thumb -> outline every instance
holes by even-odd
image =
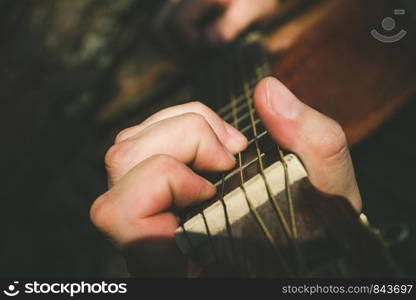
[[[260,81],[256,87],[254,96],[256,109],[265,126],[275,141],[283,147],[297,154],[303,162],[305,166],[312,184],[321,191],[326,193],[343,196],[349,200],[357,211],[361,211],[361,199],[354,172],[345,134],[338,123],[303,103],[277,79],[269,77]]]

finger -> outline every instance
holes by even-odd
[[[159,121],[187,113],[196,113],[202,115],[206,120],[220,140],[231,153],[237,153],[247,147],[247,138],[232,126],[224,121],[213,111],[205,105],[199,102],[191,102],[185,104],[169,107],[153,115],[140,124],[136,126],[128,128],[120,132],[115,139],[115,143],[118,143],[133,137],[146,128]]]
[[[273,0],[271,1],[265,0],[257,6],[253,1],[242,0],[230,1],[229,4],[225,9],[224,13],[211,25],[207,28],[205,34],[208,41],[215,45],[218,45],[229,42],[234,39],[250,25],[266,16],[277,7],[277,1]]]
[[[203,18],[206,13],[212,6],[217,5],[221,5],[228,1],[226,0],[197,0],[199,1],[191,0],[185,0],[181,5],[174,18],[174,23],[178,26],[180,30],[185,36],[189,42],[194,43],[198,40],[198,30],[196,26],[197,21]]]
[[[213,185],[173,158],[165,155],[157,155],[147,159],[139,164],[133,169],[115,186],[95,201],[90,211],[91,220],[98,228],[108,236],[120,247],[125,250],[131,271],[137,274],[143,272],[150,274],[156,273],[155,266],[162,270],[160,274],[175,274],[177,266],[185,264],[179,250],[176,246],[174,239],[175,231],[178,226],[178,221],[174,214],[168,211],[173,205],[183,207],[211,198],[216,191]],[[134,270],[137,265],[146,270]]]
[[[194,168],[203,171],[224,171],[232,168],[235,164],[235,158],[223,145],[204,117],[195,113],[188,113],[157,122],[147,127],[131,138],[112,146],[107,153],[105,158],[106,166],[108,172],[110,185],[114,184],[131,169],[137,164],[149,157],[156,154],[165,154],[173,157],[186,164],[192,163]]]
[[[357,185],[345,135],[339,124],[298,100],[284,85],[275,78],[270,77],[262,80],[257,86],[255,92],[255,105],[258,113],[272,137],[285,148],[299,155],[307,170],[310,180],[315,187],[324,192],[343,196],[350,200],[353,205],[357,210],[361,210],[361,198]]]
[[[127,242],[137,237],[146,237],[146,235],[162,235],[167,232],[170,237],[177,227],[177,221],[167,213],[157,218],[168,218],[162,223],[166,227],[160,226],[137,227],[139,222],[142,226],[145,219],[149,222],[155,216],[167,211],[173,205],[180,207],[185,207],[210,198],[215,194],[216,190],[214,186],[206,180],[196,174],[185,165],[172,157],[165,155],[155,155],[139,163],[114,186],[106,193],[95,201],[91,209],[91,218],[98,227],[121,243]]]

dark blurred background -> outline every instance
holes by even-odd
[[[123,260],[108,240],[96,231],[89,220],[89,208],[93,200],[107,188],[103,162],[103,156],[116,132],[162,106],[168,98],[185,99],[187,91],[180,88],[187,80],[185,74],[180,70],[149,42],[148,30],[150,17],[161,1],[127,0],[28,0],[24,1],[0,0],[0,80],[1,94],[0,125],[1,141],[0,276],[127,276]],[[392,119],[351,151],[364,201],[364,209],[372,222],[391,237],[393,254],[407,274],[416,275],[416,219],[413,215],[416,210],[416,199],[413,193],[416,162],[415,121],[416,101],[410,101],[396,113]]]

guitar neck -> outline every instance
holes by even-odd
[[[270,74],[267,57],[261,45],[258,34],[251,34],[244,39],[225,49],[221,55],[216,57],[205,66],[196,81],[196,97],[212,108],[226,121],[242,132],[248,138],[248,148],[244,151],[237,155],[238,164],[234,169],[222,174],[204,174],[209,180],[226,193],[230,192],[236,188],[243,182],[248,180],[258,174],[264,169],[283,158],[284,154],[268,134],[254,108],[253,97],[254,87],[259,80]],[[209,87],[204,83],[209,82]]]
[[[204,99],[226,121],[232,124],[246,135],[249,141],[249,147],[237,155],[237,166],[231,171],[221,174],[205,174],[217,187],[217,194],[213,199],[182,213],[182,222],[176,233],[177,244],[182,251],[203,266],[218,262],[232,266],[240,275],[253,277],[276,276],[290,277],[299,276],[350,276],[356,274],[395,274],[395,269],[388,261],[381,241],[373,236],[367,228],[361,224],[357,214],[346,199],[321,194],[315,190],[309,182],[306,172],[298,158],[293,154],[284,153],[272,139],[261,123],[254,109],[253,92],[256,82],[269,74],[267,58],[259,42],[259,35],[253,34],[227,49],[200,73],[201,82],[210,82],[210,87],[199,86],[197,90],[205,96],[197,98]],[[357,250],[348,252],[349,246]],[[325,252],[319,251],[324,248]]]

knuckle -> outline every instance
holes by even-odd
[[[156,174],[165,174],[163,175],[174,173],[178,168],[180,163],[174,158],[168,155],[164,154],[157,154],[150,157],[152,168]]]
[[[108,194],[109,193],[105,193],[100,196],[95,200],[90,209],[90,218],[92,222],[96,227],[100,229],[104,229],[109,219],[108,216],[108,207],[110,200]]]
[[[105,155],[104,161],[107,169],[110,170],[118,169],[119,167],[123,165],[126,156],[126,152],[127,150],[125,144],[126,143],[119,143],[111,146]]]
[[[131,128],[128,128],[124,129],[117,134],[114,141],[116,143],[122,142],[124,140],[130,137],[132,129]]]
[[[167,180],[170,178],[179,178],[183,173],[186,168],[184,168],[184,164],[173,157],[165,154],[158,154],[151,156],[148,160],[149,166],[148,168],[150,176],[152,176],[158,180]]]
[[[327,130],[321,134],[317,135],[313,140],[313,146],[318,154],[319,152],[322,158],[328,159],[339,156],[346,151],[347,147],[347,140],[346,135],[341,126],[337,122],[333,121],[331,125],[327,127]]]
[[[188,112],[183,115],[185,122],[186,129],[187,128],[189,128],[193,130],[198,129],[196,130],[201,130],[206,129],[208,124],[205,118],[200,113],[194,112]]]
[[[193,101],[188,104],[192,111],[194,111],[203,115],[211,113],[211,109],[206,105],[201,102],[197,101]]]

